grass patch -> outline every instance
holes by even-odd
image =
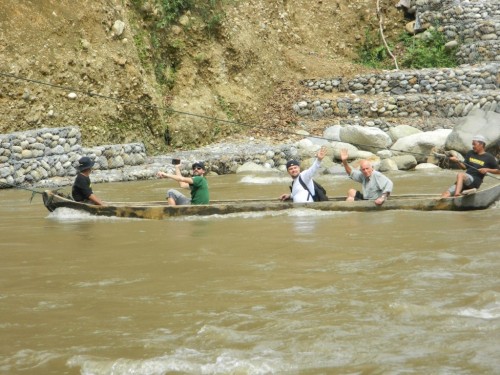
[[[460,64],[456,57],[456,48],[450,49],[444,48],[447,41],[445,35],[435,28],[431,28],[416,37],[404,32],[397,38],[396,42],[388,41],[389,48],[396,57],[400,68],[420,69],[425,68],[433,68],[454,67]],[[371,31],[367,29],[365,32],[365,40],[358,50],[358,57],[357,62],[363,65],[379,69],[394,69],[394,63],[385,47],[378,31]]]
[[[420,35],[418,39],[406,33],[401,34],[400,40],[403,44],[405,52],[401,59],[401,65],[406,68],[411,68],[415,69],[439,67],[454,67],[459,64],[456,57],[456,48],[450,49],[444,48],[447,41],[444,34],[440,32],[435,28],[431,28]]]

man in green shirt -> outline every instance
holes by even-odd
[[[175,165],[175,174],[171,174],[160,171],[157,173],[157,177],[162,178],[169,178],[178,182],[180,187],[185,188],[189,188],[191,192],[191,198],[188,198],[178,191],[174,189],[169,189],[167,193],[167,200],[169,205],[186,205],[193,204],[191,205],[209,204],[209,193],[207,180],[204,176],[206,172],[204,162],[195,162],[192,166],[192,177],[183,177],[180,170],[180,164]]]

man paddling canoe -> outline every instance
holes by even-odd
[[[451,186],[448,190],[442,193],[442,197],[445,198],[452,196],[456,197],[461,195],[464,193],[470,193],[474,192],[479,188],[483,181],[484,177],[487,173],[500,174],[499,164],[495,157],[491,154],[485,151],[486,139],[481,135],[477,135],[473,137],[472,144],[472,150],[468,151],[463,162],[459,161],[457,157],[453,156],[449,157],[450,161],[457,163],[460,168],[467,170],[464,172],[459,172],[457,175],[455,184]]]

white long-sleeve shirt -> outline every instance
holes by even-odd
[[[306,185],[311,193],[311,194],[315,194],[314,188],[313,177],[320,167],[320,162],[317,158],[311,167],[301,172],[293,181],[292,186],[291,197],[294,203],[313,202],[313,197],[309,193],[302,185],[299,180],[299,176]]]

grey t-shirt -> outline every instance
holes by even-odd
[[[393,184],[391,180],[381,173],[377,171],[373,171],[369,179],[363,175],[362,171],[356,170],[352,170],[350,177],[353,180],[362,183],[362,192],[364,199],[373,200],[377,199],[381,194],[386,193],[391,193],[393,188]]]

